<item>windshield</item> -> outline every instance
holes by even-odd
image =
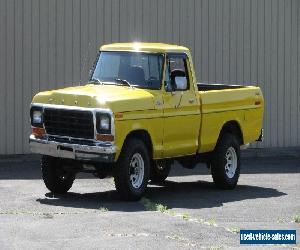
[[[101,52],[97,60],[93,74],[91,80],[100,82],[104,84],[121,84],[128,83],[132,86],[141,88],[154,89],[160,89],[161,85],[162,77],[163,60],[164,58],[162,54],[151,53],[135,52],[118,52],[114,51],[112,52]]]

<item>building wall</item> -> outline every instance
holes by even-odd
[[[300,146],[300,0],[294,0],[25,0],[0,0],[0,154],[28,153],[29,119],[29,106],[33,95],[39,91],[73,85],[86,80],[89,69],[96,55],[98,48],[101,44],[122,41],[155,41],[179,44],[190,47],[194,58],[198,80],[202,82],[229,82],[241,84],[258,84],[262,89],[265,96],[265,143],[253,146],[275,147]]]

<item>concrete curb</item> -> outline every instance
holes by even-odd
[[[241,151],[242,158],[246,158],[244,159],[251,158],[276,158],[280,157],[291,158],[300,158],[300,147],[289,147],[287,148],[251,148],[244,150]]]
[[[0,162],[6,161],[19,163],[20,162],[25,162],[40,161],[41,157],[40,155],[32,154],[18,154],[16,155],[0,155]]]

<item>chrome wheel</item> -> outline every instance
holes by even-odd
[[[233,178],[235,174],[237,167],[237,156],[236,151],[233,147],[229,147],[227,151],[225,156],[226,158],[225,172],[228,178]]]
[[[143,158],[140,153],[135,153],[132,157],[131,161],[130,162],[130,180],[133,187],[137,189],[140,188],[143,182],[144,176],[144,162]]]

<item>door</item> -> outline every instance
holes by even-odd
[[[166,63],[165,76],[163,95],[164,124],[163,145],[163,153],[164,157],[170,157],[195,154],[198,148],[198,140],[200,128],[200,105],[199,100],[195,93],[192,76],[188,59],[187,54],[175,54],[171,53],[167,55]]]

